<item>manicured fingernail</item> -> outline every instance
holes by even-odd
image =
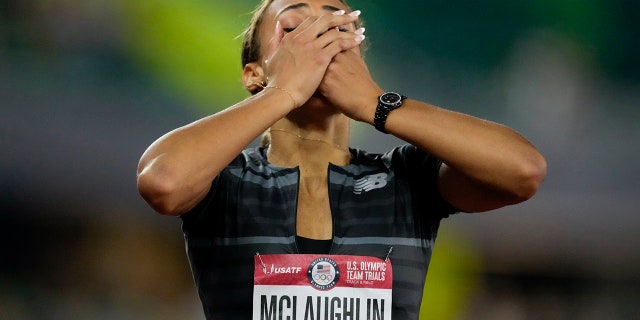
[[[348,14],[349,16],[356,17],[360,15],[361,13],[361,11],[359,10],[355,10]]]
[[[345,14],[346,11],[344,10],[340,10],[336,11],[332,14],[335,15],[341,15]]]
[[[360,43],[366,38],[365,35],[358,35],[353,39],[358,43]]]
[[[365,28],[360,28],[354,31],[356,32],[353,32],[357,35],[361,35],[364,34],[365,30]]]

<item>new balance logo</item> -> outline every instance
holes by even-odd
[[[387,185],[387,173],[380,173],[363,177],[355,181],[353,193],[356,194],[362,194],[363,192],[367,192],[376,189],[382,188]]]

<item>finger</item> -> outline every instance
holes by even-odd
[[[355,27],[355,23],[359,18],[361,11],[357,10],[347,14],[346,15],[343,9],[339,11],[335,12],[330,15],[326,15],[320,18],[326,17],[326,29],[336,29],[340,31],[354,31]]]
[[[353,32],[356,31],[356,25],[355,21],[335,28],[339,31],[349,31]],[[361,13],[361,11],[360,10],[356,10],[346,14],[352,17],[359,17]],[[364,32],[364,28],[360,28],[363,29]]]
[[[363,56],[362,55],[361,45],[364,40],[364,38],[360,41],[359,45],[355,47],[352,49],[351,50],[359,56]],[[357,35],[363,35],[364,37],[365,30],[364,26],[354,31],[354,33]]]
[[[364,32],[364,28],[361,28],[353,32],[338,31],[335,29],[330,30],[318,38],[318,46],[324,48],[336,41],[351,40],[355,41],[358,45],[365,39]]]
[[[285,35],[284,29],[280,21],[276,21],[275,29],[273,35],[269,40],[267,44],[267,50],[265,51],[271,52],[275,51],[280,45]],[[266,65],[266,63],[268,59],[264,61]]]
[[[356,35],[355,37],[345,38],[333,41],[326,46],[323,50],[323,54],[328,55],[326,56],[332,57],[336,55],[341,52],[345,51],[350,50],[359,46],[366,37],[363,35]]]
[[[349,14],[345,14],[343,9],[330,14],[324,15],[315,18],[311,18],[311,23],[308,28],[303,31],[304,36],[310,39],[315,38],[325,33],[329,30],[340,27],[346,25],[350,25],[359,19],[360,11],[355,11]]]

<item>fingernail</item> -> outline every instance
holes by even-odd
[[[353,32],[357,35],[361,35],[364,34],[364,33],[366,29],[362,27],[363,28],[360,28]]]
[[[346,11],[344,10],[340,10],[336,11],[332,14],[335,15],[341,15],[345,14]]]
[[[360,43],[366,38],[365,35],[358,35],[353,39],[358,43]]]
[[[356,17],[360,15],[361,13],[361,11],[359,10],[355,10],[348,14],[349,16]]]

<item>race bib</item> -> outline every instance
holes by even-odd
[[[366,320],[391,320],[392,282],[392,268],[391,261],[373,257],[338,255],[295,254],[257,255],[255,257],[253,308],[253,320]]]

